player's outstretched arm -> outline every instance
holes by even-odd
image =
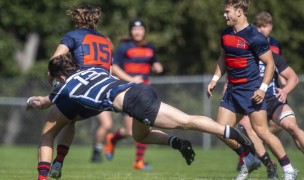
[[[53,105],[53,104],[49,98],[49,96],[34,96],[30,97],[27,101],[26,111],[27,110],[29,110],[34,108],[37,109],[45,109]]]

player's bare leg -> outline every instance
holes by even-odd
[[[38,172],[38,179],[42,179],[46,177],[47,177],[48,173],[49,173],[52,160],[53,148],[54,139],[59,132],[63,127],[71,122],[71,121],[65,118],[62,114],[57,108],[56,106],[52,106],[48,115],[45,124],[43,128],[40,142],[38,150],[38,168],[37,166]]]
[[[97,163],[102,161],[102,157],[101,153],[103,148],[103,144],[105,143],[106,135],[111,128],[112,126],[112,119],[111,112],[109,111],[105,111],[101,113],[96,117],[96,119],[98,124],[95,130],[93,137],[93,149],[91,161]]]
[[[256,134],[254,130],[252,129],[249,117],[247,116],[243,116],[245,117],[238,123],[244,127],[246,132],[255,145],[256,153],[257,156],[266,167],[267,171],[267,178],[273,179],[274,178],[278,178],[277,170],[277,166],[273,160],[271,158],[267,152],[262,141]]]
[[[297,173],[295,169],[292,167],[289,159],[282,144],[278,138],[273,134],[269,131],[266,116],[267,118],[266,111],[264,110],[259,110],[261,111],[256,111],[250,114],[249,115],[250,120],[252,127],[261,140],[265,143],[266,143],[278,160],[283,170],[284,174],[284,176],[296,176]]]
[[[301,150],[304,154],[304,134],[303,130],[299,127],[297,123],[296,118],[292,110],[288,104],[284,104],[284,105],[279,106],[276,110],[273,115],[273,121],[278,125],[279,125],[289,133],[292,137],[295,143],[299,150]]]

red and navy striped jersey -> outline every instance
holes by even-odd
[[[270,50],[269,44],[264,35],[258,32],[252,25],[248,25],[247,27],[240,31],[234,34],[232,27],[228,27],[222,34],[221,39],[222,47],[225,52],[225,60],[226,64],[227,76],[229,82],[235,84],[245,83],[260,78],[259,67],[259,56]]]
[[[95,67],[84,70],[81,70],[72,75],[63,83],[57,83],[54,87],[52,92],[49,96],[50,100],[55,104],[59,103],[63,100],[69,100],[75,103],[79,103],[85,107],[99,111],[115,111],[113,106],[113,102],[116,96],[121,92],[127,89],[135,84],[135,83],[123,81],[115,78],[114,76],[110,75],[108,71],[104,70],[104,68],[93,68]]]
[[[113,64],[117,65],[121,68],[128,74],[132,76],[139,75],[143,75],[143,76],[145,83],[149,83],[149,76],[151,69],[151,65],[156,62],[157,62],[157,58],[156,51],[154,47],[151,43],[146,44],[148,45],[141,46],[137,46],[135,42],[131,40],[127,41],[123,41],[117,48],[116,52],[114,53]]]
[[[59,44],[65,44],[69,49],[73,57],[76,61],[76,63],[80,68],[97,67],[102,67],[109,71],[110,67],[112,63],[112,45],[108,38],[101,34],[96,31],[88,29],[75,29],[77,30],[71,31],[64,35]]]
[[[281,43],[272,37],[269,37],[268,41],[269,39],[270,49],[273,53],[275,53],[281,55],[282,55],[282,48]]]

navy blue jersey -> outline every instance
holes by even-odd
[[[229,82],[235,84],[245,83],[250,81],[254,81],[260,77],[259,70],[259,57],[270,49],[269,44],[264,35],[258,32],[252,25],[248,25],[247,27],[240,31],[236,33],[234,32],[232,27],[228,27],[223,33],[221,39],[222,47],[225,52],[225,59],[227,71],[227,77]]]
[[[272,52],[275,65],[275,70],[273,78],[269,85],[267,92],[266,91],[266,96],[276,95],[276,88],[280,88],[279,79],[279,74],[287,68],[288,66],[285,59],[282,56]],[[260,76],[262,77],[264,76],[265,66],[260,60],[259,64],[260,68]]]
[[[100,111],[114,111],[113,102],[118,93],[119,93],[134,85],[134,83],[127,82],[122,80],[119,80],[109,74],[108,72],[101,68],[90,68],[90,69],[79,71],[68,78],[65,83],[58,83],[54,88],[52,92],[49,96],[50,100],[54,103],[57,104],[64,100],[70,99],[70,101],[78,103],[88,108]]]
[[[145,81],[145,83],[148,83],[148,78],[150,73],[151,67],[151,65],[157,61],[156,51],[154,47],[151,43],[147,43],[146,45],[142,46],[138,46],[134,41],[130,40],[128,41],[123,41],[118,47],[114,54],[114,58],[113,64],[116,64],[128,74],[132,76],[139,75],[143,75],[143,77]]]
[[[272,37],[269,37],[268,41],[269,41],[271,51],[274,53],[281,55],[282,55],[282,48],[281,43]]]
[[[101,34],[96,31],[89,29],[75,29],[77,30],[71,31],[64,35],[60,42],[62,44],[68,47],[72,55],[75,60],[77,65],[81,68],[96,67],[96,66],[106,68],[104,69],[109,70],[112,63],[112,45],[108,38]]]

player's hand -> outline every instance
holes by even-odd
[[[33,105],[32,107],[31,102],[33,98],[34,97],[30,97],[27,101],[26,106],[26,111],[33,109]]]
[[[209,99],[212,95],[212,92],[211,94],[212,90],[216,87],[217,82],[213,80],[211,80],[208,86],[207,92],[207,96]]]
[[[286,91],[285,90],[280,88],[276,88],[277,95],[276,96],[280,102],[285,103],[287,98],[287,94],[288,95]]]
[[[134,82],[138,84],[139,83],[143,83],[144,81],[143,76],[139,75],[134,76],[132,78],[132,82]]]
[[[263,101],[265,97],[265,94],[266,92],[260,89],[259,89],[255,91],[253,96],[250,98],[255,102],[257,103],[255,104],[261,104]]]
[[[157,62],[153,64],[152,69],[154,72],[158,73],[162,73],[163,71],[163,67],[161,63]]]

